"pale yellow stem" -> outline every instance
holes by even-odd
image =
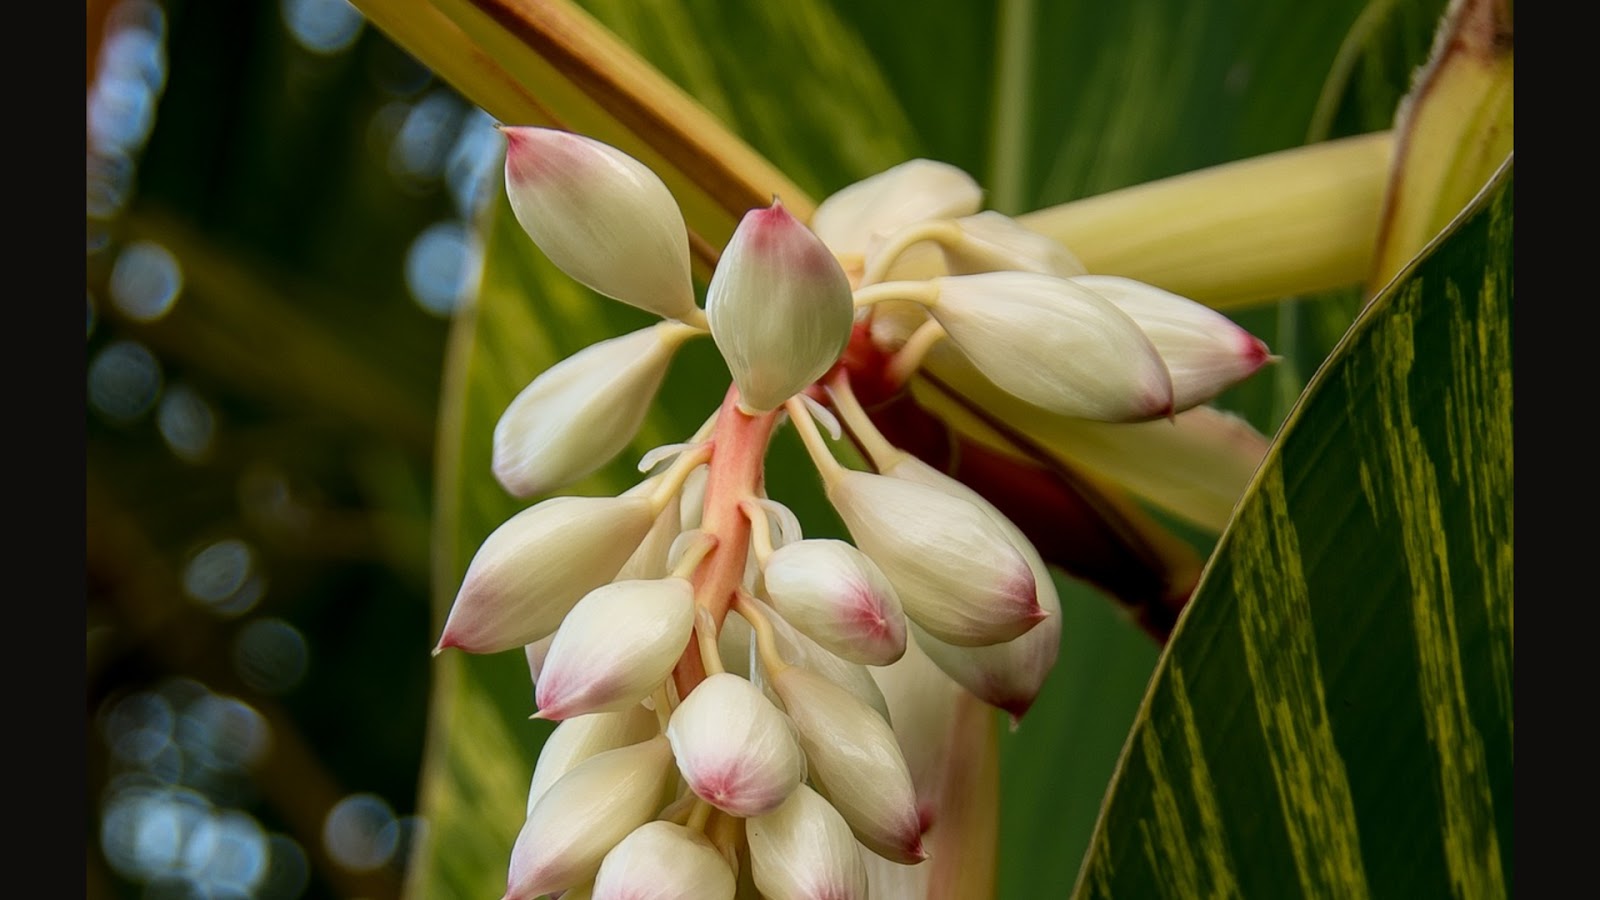
[[[892,384],[903,384],[915,373],[928,353],[937,342],[946,336],[946,332],[940,323],[930,319],[919,326],[889,361],[887,367],[887,374]]]
[[[937,304],[939,289],[932,283],[920,281],[895,281],[870,285],[854,291],[854,301],[857,308],[866,307],[881,302],[895,300],[905,300],[927,307],[931,307]]]
[[[750,624],[756,640],[758,654],[761,662],[770,677],[775,677],[789,667],[778,652],[774,630],[768,618],[742,589],[735,601],[734,609]]]
[[[837,378],[829,383],[828,388],[830,395],[846,426],[859,442],[876,469],[881,473],[908,454],[892,445],[875,426],[855,396],[847,378]]]
[[[704,606],[697,606],[695,613],[695,633],[703,667],[707,675],[719,674],[725,671],[717,644],[718,630],[715,618],[710,609]]]
[[[764,567],[774,550],[771,540],[770,526],[767,514],[760,504],[751,499],[740,503],[740,508],[751,521],[751,539],[758,564]]]
[[[809,455],[826,485],[831,485],[843,473],[844,469],[833,456],[804,403],[796,398],[790,398],[784,405]]]

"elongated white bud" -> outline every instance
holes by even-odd
[[[672,769],[671,749],[664,735],[646,741],[593,755],[557,780],[535,804],[513,846],[505,900],[528,900],[580,884],[596,876],[604,856],[635,828],[649,821],[661,807]]]
[[[867,874],[853,833],[838,811],[811,788],[801,784],[780,807],[770,813],[752,818],[746,824],[753,880],[760,893],[769,900],[868,900]]]
[[[634,437],[657,392],[675,351],[696,330],[673,323],[660,324],[590,345],[540,374],[512,400],[495,427],[493,442],[493,471],[498,481],[513,496],[526,498],[565,486],[597,470],[623,450]]]
[[[819,674],[838,685],[875,711],[888,723],[890,716],[884,696],[866,666],[843,659],[806,636],[759,599],[752,599],[771,622],[779,652],[785,661]],[[779,699],[764,679],[759,666],[752,672],[750,666],[752,632],[747,622],[735,613],[726,619],[719,640],[719,650],[729,670],[744,676],[763,688],[775,702]]]
[[[702,834],[671,822],[656,821],[647,823],[634,830],[607,854],[600,867],[592,893],[593,900],[733,900],[736,889],[735,877],[727,862],[713,844]]]
[[[958,275],[998,271],[1023,271],[1055,276],[1081,275],[1087,271],[1081,262],[1061,243],[1029,229],[1007,216],[992,210],[955,220],[964,238],[959,244],[942,246],[950,273]]]
[[[848,341],[853,322],[854,307],[848,279],[827,246],[776,201],[770,208],[748,211],[730,240],[707,290],[707,315],[712,335],[737,384],[743,405],[756,412],[770,411],[823,375],[838,359]]]
[[[624,709],[640,702],[666,679],[688,642],[693,626],[693,588],[685,578],[621,581],[595,588],[577,603],[557,630],[536,690],[540,718],[556,720],[589,713]]]
[[[553,634],[525,646],[524,650],[529,668],[531,684],[536,685],[551,643],[553,639]]]
[[[840,813],[860,841],[876,853],[899,863],[912,864],[924,859],[915,792],[908,769],[889,724],[848,692],[817,674],[792,665],[775,674],[771,682],[800,731],[812,778],[819,791]]]
[[[1082,275],[1071,280],[1099,294],[1129,315],[1150,339],[1165,363],[1172,380],[1175,410],[1183,411],[1211,400],[1223,391],[1253,374],[1272,358],[1267,345],[1224,315],[1194,301],[1135,280],[1121,277]]]
[[[494,653],[531,644],[554,632],[573,605],[589,591],[610,581],[649,531],[655,515],[647,496],[554,497],[518,513],[490,534],[472,559],[445,624],[438,648],[454,647],[472,653]]]
[[[982,203],[982,189],[965,171],[946,163],[924,159],[913,159],[845,187],[826,198],[817,208],[812,218],[812,228],[835,254],[865,256],[874,234],[887,234],[907,225],[928,219],[953,218],[978,212]]]
[[[939,298],[930,311],[973,365],[996,385],[1023,400],[1062,415],[1106,421],[1135,421],[1170,415],[1173,409],[1173,387],[1165,365],[1155,346],[1131,317],[1097,294],[1071,280],[1025,272],[996,272],[934,279]]]
[[[505,174],[507,194],[517,221],[552,262],[568,275],[599,293],[665,317],[693,323],[699,320],[690,273],[687,229],[677,204],[662,180],[637,160],[609,145],[572,133],[543,128],[510,126],[501,128],[507,139]]]
[[[658,722],[653,712],[636,704],[628,709],[573,717],[561,722],[545,741],[540,751],[529,788],[527,811],[530,815],[536,803],[555,781],[584,761],[600,753],[644,741],[657,733]]]
[[[790,623],[836,655],[864,665],[888,665],[904,653],[906,637],[905,614],[892,584],[873,560],[847,542],[828,539],[810,539],[785,545],[772,553],[762,571],[767,594],[774,608]]]
[[[988,645],[1015,638],[1036,625],[1046,615],[1037,602],[1035,576],[1005,532],[974,504],[925,485],[867,472],[846,470],[827,487],[827,495],[860,548],[884,571],[901,599],[907,616],[941,640],[964,646]]]
[[[1015,726],[1031,706],[1058,658],[1062,624],[1061,605],[1054,581],[1035,547],[1014,523],[977,492],[907,453],[882,470],[886,476],[921,483],[967,500],[985,512],[1006,534],[1033,572],[1040,607],[1048,614],[1043,621],[1017,638],[989,646],[961,647],[940,640],[913,624],[912,631],[921,650],[948,676],[984,702],[1009,713]]]
[[[707,676],[674,710],[666,732],[683,777],[692,791],[715,807],[736,816],[746,817],[769,812],[778,806],[805,777],[805,761],[793,722],[747,679],[725,672]]]
[[[668,552],[680,533],[678,504],[670,502],[665,504],[650,530],[635,551],[617,573],[616,580],[650,579],[664,576],[668,571]]]

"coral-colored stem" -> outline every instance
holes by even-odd
[[[711,441],[713,449],[709,467],[701,524],[702,533],[715,537],[718,543],[692,575],[696,604],[704,608],[719,631],[742,580],[749,546],[750,523],[740,504],[761,494],[765,456],[778,416],[776,411],[752,417],[738,409],[738,389],[731,386],[719,411]],[[697,640],[693,637],[673,673],[679,697],[685,697],[706,675]]]

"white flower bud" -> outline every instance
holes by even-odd
[[[800,731],[802,746],[809,762],[812,781],[824,797],[837,809],[860,841],[877,854],[897,862],[912,864],[926,858],[914,787],[906,763],[888,723],[844,689],[806,669],[790,666],[773,675],[772,684]]]
[[[668,318],[694,323],[699,317],[690,273],[687,229],[677,204],[662,180],[639,161],[606,144],[576,134],[543,128],[513,126],[501,128],[507,139],[505,178],[508,197],[517,221],[553,263],[572,278],[602,294]]]
[[[597,470],[625,448],[637,432],[659,388],[675,350],[696,330],[672,323],[660,324],[590,345],[543,372],[514,398],[496,424],[493,440],[493,471],[498,481],[513,496],[526,498],[565,486]]]
[[[578,716],[562,721],[546,739],[540,751],[529,788],[527,811],[530,815],[535,805],[552,784],[579,764],[599,753],[644,741],[657,733],[658,721],[653,712],[638,704],[623,710]]]
[[[941,640],[964,646],[981,646],[1013,639],[1036,625],[1047,614],[1039,607],[1034,574],[1007,535],[985,512],[964,499],[921,484],[867,472],[846,470],[828,486],[827,495],[858,545],[887,575],[904,605],[906,615]]]
[[[646,579],[663,577],[668,571],[667,557],[670,549],[680,533],[678,504],[669,502],[663,508],[650,530],[635,551],[617,573],[616,580]]]
[[[974,366],[997,386],[1027,402],[1062,415],[1106,421],[1133,421],[1168,416],[1173,410],[1173,387],[1161,355],[1132,318],[1096,293],[1068,279],[1023,272],[994,272],[934,279],[939,296],[929,311]]]
[[[767,900],[868,900],[867,873],[854,835],[837,810],[813,790],[803,784],[775,811],[749,819],[746,826],[753,882]]]
[[[827,246],[775,201],[771,207],[747,212],[723,254],[707,290],[707,316],[712,335],[740,391],[742,405],[756,412],[770,411],[823,375],[838,359],[848,341],[853,323],[854,307],[848,279]]]
[[[666,733],[683,776],[691,791],[715,807],[736,816],[746,817],[769,812],[778,806],[805,777],[805,761],[793,723],[761,691],[744,678],[725,672],[711,675],[696,686],[673,712]]]
[[[1025,227],[1012,218],[992,210],[955,220],[964,238],[957,246],[942,245],[949,272],[957,275],[999,271],[1023,271],[1055,276],[1071,276],[1084,274],[1086,270],[1080,261],[1061,243]]]
[[[1264,343],[1224,315],[1194,301],[1135,280],[1120,277],[1083,275],[1070,280],[1101,295],[1131,317],[1147,335],[1166,364],[1173,385],[1175,410],[1183,411],[1211,400],[1223,391],[1253,374],[1269,361],[1271,353]]]
[[[867,665],[888,665],[904,653],[906,637],[905,618],[901,603],[887,577],[871,558],[843,540],[815,539],[786,544],[772,553],[762,571],[767,596],[780,615],[809,637],[842,658]]]
[[[648,532],[656,515],[647,496],[554,497],[518,513],[490,534],[473,557],[446,621],[438,648],[454,647],[472,653],[494,653],[531,644],[553,633],[571,608],[587,592],[610,581]]]
[[[785,661],[821,675],[847,691],[875,711],[887,722],[891,719],[885,697],[866,666],[846,660],[829,651],[794,627],[758,598],[752,598],[752,602],[764,612],[772,625],[779,653]],[[759,665],[753,673],[750,669],[752,632],[747,622],[735,613],[726,619],[719,640],[719,650],[729,670],[746,677],[767,691],[774,701],[779,700],[762,677]]]
[[[529,668],[531,684],[536,685],[551,643],[553,639],[553,634],[525,646],[524,650]]]
[[[1060,600],[1052,577],[1035,547],[1015,524],[979,493],[907,453],[883,470],[883,475],[924,484],[965,499],[984,511],[1006,534],[1033,572],[1040,607],[1048,614],[1043,621],[1017,638],[990,646],[962,647],[941,641],[912,623],[912,631],[921,650],[947,675],[982,701],[1009,713],[1015,725],[1033,703],[1058,658],[1062,620]]]
[[[733,900],[737,888],[734,874],[725,858],[703,834],[670,822],[655,821],[639,826],[606,855],[596,878],[592,896],[596,900]]]
[[[865,256],[874,234],[886,234],[922,220],[964,216],[979,211],[982,203],[982,190],[968,174],[953,165],[926,159],[913,159],[845,187],[826,198],[817,208],[812,218],[812,228],[835,254]]]
[[[557,720],[589,713],[624,709],[640,702],[667,678],[689,642],[694,618],[693,588],[685,578],[619,581],[594,589],[576,604],[556,632],[535,692],[541,718]]]
[[[647,741],[599,753],[580,763],[556,781],[535,804],[513,846],[505,900],[528,900],[577,885],[596,876],[605,855],[633,830],[651,820],[662,805],[672,770],[671,748],[663,735]]]

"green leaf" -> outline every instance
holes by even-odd
[[[1158,670],[1124,752],[1078,893],[1089,896],[1507,896],[1512,882],[1512,410],[1511,406],[1512,182],[1509,161],[1492,187],[1440,242],[1371,303],[1295,409],[1224,538]]]
[[[759,6],[704,0],[639,6],[592,0],[583,5],[816,198],[912,155],[949,160],[1034,206],[1301,143],[1340,40],[1363,4],[1347,0],[1310,10],[1273,0],[1250,0],[1222,8],[1152,0],[1116,7],[1077,2],[993,7],[942,0],[913,16],[891,5],[806,2]],[[1108,782],[1157,658],[1155,646],[1091,589],[1065,582],[1062,662],[1019,732],[1003,736],[999,886],[1005,897],[1062,896],[1073,883]],[[575,286],[536,254],[500,201],[491,220],[483,294],[456,326],[441,435],[436,597],[440,622],[472,553],[490,531],[519,508],[489,476],[489,441],[498,413],[532,376],[582,346],[647,324],[648,318]],[[526,667],[517,653],[486,657],[440,656],[421,809],[430,827],[408,886],[411,896],[486,896],[501,889],[534,758],[549,726],[524,721],[532,706]],[[633,452],[572,491],[611,494],[636,480],[628,464],[649,446],[682,439],[710,413],[728,381],[708,342],[696,342],[682,353]],[[843,535],[792,435],[783,432],[769,460],[768,490],[795,510],[812,536]],[[1274,421],[1269,403],[1243,398],[1260,428]],[[1271,339],[1277,315],[1262,309],[1248,325]],[[1303,341],[1308,373],[1333,341]],[[1026,176],[1011,188],[994,184],[1014,165]],[[1000,63],[1021,41],[1028,51],[1002,71]],[[1026,85],[1020,102],[1001,102],[1018,82]]]

